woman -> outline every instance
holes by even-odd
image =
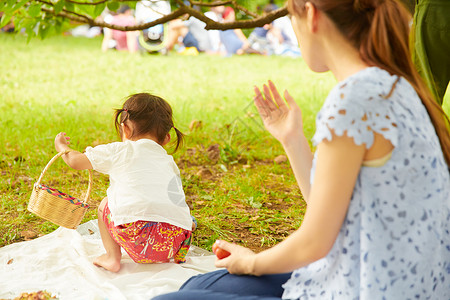
[[[289,9],[304,60],[313,71],[321,72],[330,70],[339,82],[331,91],[317,117],[313,141],[317,148],[313,158],[303,131],[300,110],[288,92],[284,93],[285,102],[272,82],[264,86],[262,94],[256,87],[255,103],[268,131],[281,142],[290,160],[293,171],[308,206],[301,227],[282,242],[272,248],[257,254],[243,247],[220,240],[217,246],[231,253],[228,257],[218,260],[216,266],[228,269],[191,278],[177,293],[161,296],[156,299],[297,299],[450,299],[450,178],[448,166],[450,162],[450,140],[447,117],[431,96],[413,66],[408,51],[409,14],[396,0],[289,0]]]

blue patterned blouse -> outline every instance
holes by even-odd
[[[438,139],[426,110],[412,86],[403,78],[398,78],[377,67],[370,67],[351,76],[337,85],[330,93],[316,119],[316,132],[313,138],[315,146],[325,139],[332,139],[330,128],[339,136],[345,132],[359,145],[364,144],[368,148],[372,147],[375,132],[381,134],[395,146],[390,159],[380,167],[361,167],[344,223],[332,249],[326,257],[294,272],[284,287],[283,299],[450,299],[450,176]],[[313,179],[315,158],[311,174]]]

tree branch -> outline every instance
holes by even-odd
[[[189,0],[190,4],[194,6],[212,7],[221,6],[231,4],[236,1],[231,0],[221,1],[217,1],[209,3],[205,3],[201,1],[193,1]]]
[[[179,8],[171,13],[153,21],[137,25],[131,26],[122,26],[111,24],[101,21],[95,20],[86,16],[77,14],[73,12],[67,11],[62,11],[55,16],[58,16],[72,20],[78,22],[88,24],[92,26],[96,26],[108,28],[117,30],[126,31],[132,31],[143,30],[154,26],[159,24],[163,24],[168,22],[181,16],[186,13],[183,8]],[[54,14],[53,10],[42,8],[46,12]]]
[[[74,21],[85,24],[91,24],[92,19],[86,16],[73,12],[63,11],[56,15],[53,10],[46,8],[41,8],[41,10],[47,13],[53,14],[53,15],[69,19],[73,21]]]
[[[92,19],[87,16],[74,12],[63,9],[63,13],[64,12],[68,14],[72,14],[78,17],[78,22],[87,23],[89,23]],[[38,2],[54,7],[54,5],[53,3],[42,0],[35,0]],[[41,10],[51,14],[55,15],[54,10],[51,10],[47,8],[42,7]],[[85,21],[82,21],[83,20]]]
[[[259,15],[255,13],[250,11],[244,7],[240,5],[234,0],[221,1],[217,1],[210,3],[205,3],[201,1],[196,1],[188,0],[192,7],[193,6],[213,7],[225,5],[230,5],[241,11],[242,11],[247,15],[248,15],[258,19]]]
[[[272,21],[276,19],[284,16],[288,14],[288,11],[286,6],[276,10],[254,19],[248,20],[243,20],[231,22],[221,23],[212,20],[204,15],[204,14],[193,8],[185,5],[181,0],[176,0],[180,4],[180,8],[184,8],[187,13],[192,16],[206,23],[205,29],[209,30],[213,29],[224,30],[238,28],[250,28],[261,27],[272,22]]]
[[[287,15],[288,13],[287,7],[283,7],[269,13],[264,16],[249,20],[241,20],[233,22],[220,23],[213,21],[206,25],[205,29],[210,30],[214,29],[223,30],[239,28],[251,28],[262,27],[267,24],[269,24],[276,19],[280,18]]]
[[[207,17],[201,12],[190,6],[185,5],[182,0],[175,0],[179,5],[179,7],[170,13],[150,22],[131,26],[122,26],[110,24],[99,20],[95,20],[88,16],[77,13],[72,11],[64,10],[57,14],[54,13],[54,10],[42,7],[41,9],[47,13],[81,23],[123,31],[134,31],[143,30],[159,24],[163,24],[180,17],[185,14],[192,16],[202,21],[206,24],[205,29],[210,30],[225,30],[239,28],[250,28],[261,27],[272,22],[274,20],[288,14],[287,8],[286,6],[273,11],[262,16],[258,16],[253,19],[235,21],[223,23],[217,22]],[[218,1],[209,3],[208,6],[215,6],[225,4],[237,5],[234,0],[227,1]],[[34,0],[36,1],[54,7],[53,3],[43,0]],[[202,3],[197,1],[190,1],[191,4]],[[97,3],[102,3],[105,1],[101,0]],[[69,0],[70,1],[75,3],[75,1]]]
[[[109,0],[102,0],[95,2],[81,2],[70,0],[65,0],[65,2],[68,2],[73,4],[82,5],[98,5],[106,2]],[[116,0],[120,2],[122,0]]]

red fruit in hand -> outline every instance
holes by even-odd
[[[216,243],[214,244],[213,244],[212,248],[213,254],[214,252],[218,259],[222,259],[227,257],[231,254],[229,252],[223,249],[218,247]]]

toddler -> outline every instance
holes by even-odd
[[[78,170],[92,169],[110,176],[110,185],[107,191],[107,196],[101,203],[98,209],[98,224],[102,240],[106,253],[96,258],[94,264],[113,272],[120,271],[121,249],[122,247],[136,263],[169,262],[172,257],[176,263],[184,262],[190,244],[193,224],[182,187],[179,170],[172,157],[163,147],[172,139],[169,133],[173,127],[177,137],[175,152],[181,144],[184,136],[173,124],[172,109],[166,101],[159,97],[145,93],[131,95],[115,113],[115,127],[122,141],[93,147],[87,147],[84,153],[73,151],[61,156],[70,167]],[[69,139],[63,131],[55,137],[55,147],[58,152],[69,149]]]

